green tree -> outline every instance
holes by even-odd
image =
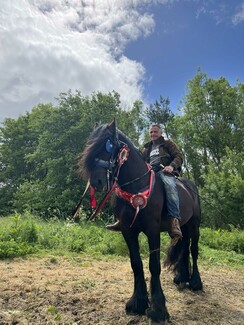
[[[244,151],[237,154],[233,152],[230,148],[226,148],[226,155],[222,157],[222,164],[217,169],[216,165],[211,162],[210,161],[208,174],[204,175],[204,182],[205,184],[201,191],[201,194],[204,199],[202,203],[203,220],[205,225],[217,228],[227,228],[231,225],[242,228],[244,227],[244,206],[243,202],[244,184]]]
[[[16,120],[8,118],[4,121],[3,125],[0,129],[0,213],[3,214],[11,210],[12,206],[13,193],[17,191],[19,187],[26,179],[30,179],[30,173],[34,170],[35,166],[34,166],[26,160],[26,156],[33,152],[33,149],[37,140],[29,127],[29,122],[30,116],[28,113],[25,115],[20,117]]]
[[[160,99],[155,101],[155,103],[146,108],[146,115],[148,119],[150,124],[155,123],[162,125],[164,129],[164,132],[167,137],[171,136],[173,131],[171,127],[171,124],[174,119],[174,115],[169,106],[170,106],[170,102],[169,98],[164,99],[161,95]]]
[[[212,79],[200,71],[199,71],[192,80],[188,82],[188,94],[186,95],[185,106],[183,110],[183,115],[176,121],[177,129],[181,137],[181,141],[184,151],[189,169],[194,177],[195,182],[199,185],[203,185],[201,176],[208,173],[208,165],[210,160],[218,169],[221,165],[222,159],[226,152],[226,147],[230,147],[236,152],[240,151],[243,144],[242,139],[240,139],[241,133],[241,114],[243,117],[243,85],[239,84],[235,87],[231,86],[226,79],[222,77],[217,80]]]
[[[90,97],[83,97],[78,91],[74,94],[70,92],[62,93],[58,99],[59,103],[57,107],[48,104],[35,107],[32,112],[15,120],[6,120],[1,130],[1,144],[0,148],[1,158],[1,187],[2,213],[16,209],[21,212],[25,209],[31,209],[47,215],[54,212],[66,215],[71,213],[86,185],[76,174],[76,164],[77,158],[82,151],[96,122],[104,123],[111,122],[114,118],[122,125],[126,126],[129,114],[120,107],[120,99],[118,93],[114,92],[107,94],[95,93]],[[132,130],[136,127],[132,124]]]

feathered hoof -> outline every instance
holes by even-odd
[[[203,289],[203,285],[201,279],[190,279],[189,284],[189,288],[193,291],[202,291]]]
[[[146,297],[143,299],[135,299],[133,296],[126,304],[126,314],[131,315],[145,315],[146,311],[148,307],[148,298]]]
[[[149,321],[149,324],[166,325],[170,318],[170,316],[166,308],[163,310],[162,311],[154,310],[150,308],[149,307],[146,311],[146,314],[149,319],[150,319],[151,323]]]

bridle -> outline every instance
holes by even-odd
[[[90,220],[94,219],[100,210],[101,211],[107,201],[110,197],[113,191],[115,191],[116,195],[120,198],[128,202],[132,205],[135,210],[135,213],[133,221],[130,227],[132,227],[136,219],[138,212],[145,207],[154,187],[155,178],[155,174],[150,165],[146,163],[147,167],[147,171],[143,175],[123,184],[119,186],[118,183],[118,179],[121,168],[128,159],[130,150],[127,144],[117,139],[116,144],[113,143],[111,139],[108,139],[105,145],[106,151],[111,154],[109,160],[103,160],[95,157],[95,167],[101,167],[106,169],[107,188],[108,190],[101,202],[94,213],[90,216]],[[150,182],[148,188],[141,193],[133,194],[129,192],[122,190],[121,187],[126,185],[131,184],[141,179],[148,174],[150,172]],[[113,184],[110,188],[110,178],[112,174]]]
[[[110,183],[110,178],[117,182],[121,166],[125,163],[129,155],[129,149],[128,145],[121,141],[117,140],[117,144],[114,144],[110,138],[106,142],[105,146],[107,153],[110,153],[110,157],[109,160],[104,160],[97,158],[95,158],[95,168],[97,167],[101,167],[106,169],[107,190],[109,191],[111,190]],[[116,156],[116,151],[118,152]]]

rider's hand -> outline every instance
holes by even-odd
[[[163,170],[164,173],[171,173],[175,170],[174,169],[173,167],[169,165],[170,166],[165,166]]]

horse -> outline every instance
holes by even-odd
[[[120,222],[121,231],[128,247],[131,265],[134,276],[134,291],[125,308],[127,314],[146,315],[153,323],[164,324],[170,317],[166,305],[165,297],[160,280],[161,269],[160,258],[160,231],[168,231],[168,224],[163,183],[144,160],[141,153],[127,136],[116,127],[116,121],[106,124],[96,126],[88,140],[79,163],[82,177],[89,180],[91,185],[96,191],[115,192],[113,203],[114,214]],[[202,283],[197,262],[198,254],[199,229],[201,216],[199,198],[196,186],[187,179],[177,180],[180,204],[182,239],[175,243],[170,244],[165,262],[165,265],[174,270],[174,283],[181,288],[188,286],[192,291],[202,290]],[[150,283],[150,302],[145,279],[142,260],[140,255],[138,237],[141,232],[147,236],[149,247],[149,268],[151,276]],[[190,250],[193,264],[192,271],[190,265]]]

